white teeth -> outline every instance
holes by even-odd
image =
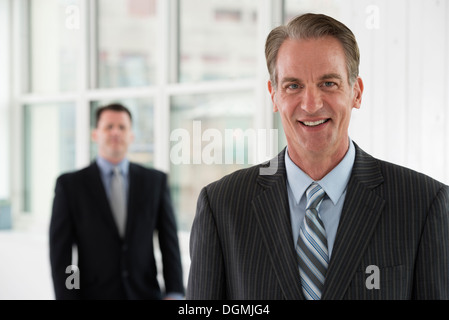
[[[302,122],[307,126],[313,126],[311,127],[319,125],[327,121],[325,120],[321,120],[312,122],[306,121]]]

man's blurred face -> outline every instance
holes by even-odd
[[[271,81],[268,85],[274,106],[275,113],[279,110],[289,149],[289,154],[292,158],[298,158],[306,154],[316,158],[323,157],[342,158],[348,149],[348,130],[352,109],[360,107],[363,84],[359,77],[353,85],[349,85],[345,56],[342,46],[338,40],[332,37],[324,37],[317,39],[287,39],[280,47],[277,59],[277,88],[272,87]]]
[[[120,162],[126,156],[129,145],[133,142],[134,136],[132,132],[132,127],[131,120],[128,114],[125,112],[107,110],[102,112],[97,127],[93,132],[92,135],[93,140],[97,143],[99,155],[109,161],[109,162],[116,163]]]

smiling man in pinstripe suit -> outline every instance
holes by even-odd
[[[235,172],[203,188],[198,199],[197,210],[191,233],[191,266],[187,291],[187,299],[444,299],[449,299],[449,188],[440,182],[406,168],[376,159],[364,152],[347,134],[352,110],[361,106],[363,83],[358,75],[359,51],[355,37],[347,27],[326,15],[306,14],[293,19],[288,25],[275,28],[268,36],[265,50],[270,77],[268,84],[275,112],[279,112],[287,140],[287,146],[270,164],[277,163],[277,171],[271,175],[261,174],[265,164]],[[307,223],[306,191],[311,183],[317,183],[324,192],[324,197],[317,208],[317,219],[325,232],[325,265],[319,266],[324,272],[312,295],[306,284],[309,276],[303,269],[305,258],[298,253],[298,245]],[[368,283],[373,276],[375,285]],[[312,257],[305,264],[311,265]]]

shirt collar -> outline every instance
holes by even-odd
[[[129,165],[129,161],[125,158],[119,163],[115,165],[103,158],[99,156],[96,158],[96,162],[99,167],[102,174],[105,175],[109,175],[114,168],[118,166],[124,177],[128,175]]]
[[[345,190],[350,177],[355,159],[355,148],[351,139],[349,139],[349,149],[345,156],[335,168],[319,181],[317,181],[324,190],[335,206]],[[286,148],[285,155],[285,162],[287,177],[287,181],[293,193],[296,203],[298,204],[306,190],[314,180],[299,168],[291,159],[288,154],[288,148]]]

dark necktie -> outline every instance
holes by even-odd
[[[111,184],[111,188],[110,201],[111,207],[117,226],[120,236],[123,237],[125,232],[126,218],[126,198],[124,185],[123,181],[123,177],[118,167],[115,167],[112,173]]]

